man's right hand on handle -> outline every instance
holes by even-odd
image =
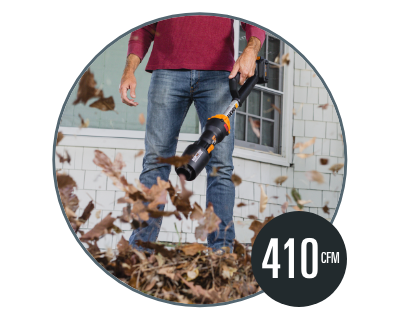
[[[135,91],[137,83],[134,73],[140,63],[140,58],[134,54],[130,54],[127,58],[125,68],[121,80],[119,88],[119,92],[121,97],[122,102],[130,106],[137,106],[138,102],[133,101],[136,97]],[[132,99],[128,99],[127,92],[130,89],[130,95]]]

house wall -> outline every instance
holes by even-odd
[[[303,153],[314,154],[306,159],[297,158],[298,148],[294,151],[292,165],[287,167],[234,156],[234,172],[242,178],[243,182],[236,190],[235,204],[242,202],[247,205],[234,210],[234,218],[237,239],[243,243],[249,243],[253,233],[248,228],[252,220],[248,219],[248,215],[254,215],[263,220],[266,216],[282,214],[281,206],[286,200],[286,194],[291,195],[291,189],[296,188],[304,200],[312,200],[304,209],[329,219],[333,216],[342,187],[343,169],[336,176],[327,169],[335,163],[344,163],[343,146],[339,121],[332,103],[320,79],[296,52],[293,61],[288,68],[294,68],[294,90],[293,105],[296,113],[293,117],[293,130],[294,143],[307,141],[314,137],[317,138],[315,144],[306,149]],[[99,149],[113,159],[119,151],[127,165],[122,171],[129,183],[134,183],[141,171],[143,156],[134,158],[138,152],[144,149],[143,139],[136,139],[81,136],[77,127],[76,134],[66,135],[57,148],[58,154],[67,149],[72,159],[70,164],[61,164],[56,157],[56,169],[60,169],[72,176],[78,185],[76,193],[80,201],[79,215],[91,199],[95,204],[95,208],[89,220],[83,227],[84,232],[101,220],[96,218],[95,212],[101,210],[100,219],[110,212],[116,217],[120,215],[123,206],[117,203],[117,199],[123,195],[93,162],[94,150]],[[164,218],[158,240],[172,242],[195,242],[194,231],[197,223],[184,219],[180,222],[174,217]],[[204,172],[193,182],[188,182],[186,188],[193,191],[192,202],[198,202],[204,209],[206,205],[206,177]],[[114,248],[122,235],[128,240],[131,233],[130,224],[119,224],[124,233],[116,236],[108,235],[98,243],[101,248],[110,247]],[[306,180],[305,171],[316,170],[324,174],[325,184],[320,184]],[[264,189],[270,199],[263,214],[259,212],[260,186]],[[289,176],[282,186],[275,184],[274,179],[282,175]],[[178,153],[183,151],[189,142],[179,140]],[[170,178],[171,182],[175,185],[179,182],[173,169]],[[329,165],[322,166],[319,161],[321,157],[329,160]],[[326,202],[330,210],[330,214],[324,213],[322,209]],[[326,110],[317,107],[326,103],[330,104]],[[174,210],[170,201],[166,206],[166,210]],[[293,204],[287,210],[293,210]],[[290,112],[293,110],[285,110],[282,112]]]

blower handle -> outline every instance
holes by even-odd
[[[269,65],[268,60],[262,59],[261,57],[257,57],[256,63],[255,72],[253,76],[247,79],[243,86],[239,90],[240,73],[237,73],[235,77],[229,80],[229,85],[231,94],[233,100],[237,100],[239,103],[239,107],[241,106],[253,89],[256,84],[263,84],[268,82],[269,69]]]

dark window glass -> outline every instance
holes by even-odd
[[[276,58],[276,57],[280,56],[280,40],[277,39],[271,36],[269,36],[268,39],[268,60],[274,62]]]
[[[265,93],[264,91],[263,96],[263,112],[262,116],[266,118],[274,119],[274,114],[275,114],[272,104],[274,101],[275,97],[271,94]]]
[[[253,90],[250,94],[248,100],[248,111],[246,111],[250,114],[260,116],[261,97],[261,93],[262,92]]]
[[[267,87],[272,89],[279,90],[279,67],[275,67],[274,65],[270,65]]]
[[[262,127],[262,145],[266,146],[273,147],[274,135],[274,123],[269,121],[263,120]]]
[[[246,116],[238,113],[236,113],[235,118],[235,139],[241,140],[244,141],[245,139],[245,126]]]

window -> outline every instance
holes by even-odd
[[[270,63],[269,79],[268,84],[261,85],[257,85],[241,107],[237,109],[235,127],[235,144],[239,146],[265,151],[270,151],[277,154],[281,153],[280,146],[281,142],[281,116],[283,92],[283,70],[275,61],[276,57],[282,56],[284,48],[283,42],[267,33],[265,42],[260,50],[258,55],[267,59]],[[247,45],[245,32],[240,25],[239,34],[239,56]],[[260,133],[259,137],[255,134],[252,128],[252,123],[259,125]],[[279,111],[274,106],[278,107]]]

